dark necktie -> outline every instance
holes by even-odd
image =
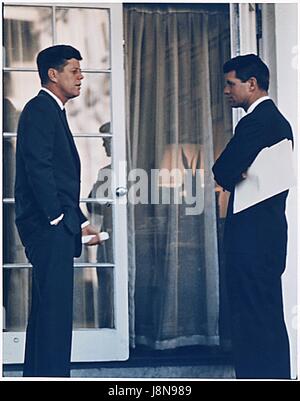
[[[73,153],[78,162],[80,163],[79,160],[78,152],[76,147],[72,133],[69,127],[68,120],[67,122],[66,112],[65,108],[63,109],[62,110],[62,114],[63,120],[65,124],[65,126],[67,130],[69,140],[71,145],[73,149]]]
[[[69,132],[71,132],[69,126],[67,119],[65,107],[64,109],[63,107],[62,112],[63,119]]]

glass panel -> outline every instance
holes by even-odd
[[[35,7],[5,6],[4,11],[4,66],[18,68],[36,68],[36,55],[42,49],[52,45],[52,9],[48,7]],[[79,49],[83,57],[81,65],[83,69],[110,69],[109,34],[109,10],[58,8],[56,16],[58,42],[71,44]],[[78,329],[83,328],[114,328],[114,270],[110,268],[75,268],[74,327]],[[110,73],[85,73],[81,96],[67,103],[69,123],[73,133],[108,133],[111,114],[110,107]],[[4,287],[4,330],[25,330],[28,318],[31,288],[31,269],[5,269],[3,273]],[[110,138],[104,140],[100,138],[76,138],[82,164],[82,197],[94,197],[112,196],[108,191],[104,192],[99,182],[103,177],[103,170],[106,166],[110,172]],[[3,109],[4,113],[3,124],[4,132],[16,132],[19,115],[27,102],[40,91],[40,80],[37,72],[5,72],[3,80],[4,92]],[[74,260],[82,263],[86,262],[113,263],[112,205],[89,204],[88,208],[82,203],[84,211],[89,219],[99,230],[108,232],[111,237],[100,246],[91,248],[84,247],[81,258]],[[15,225],[15,204],[3,204],[3,263],[24,263],[28,262]],[[4,138],[3,145],[4,182],[3,197],[10,197],[14,196],[16,138]],[[81,32],[77,30],[79,26],[84,27]]]
[[[110,150],[111,138],[76,138],[76,143],[80,154],[82,165],[81,198],[111,198],[111,179]],[[88,203],[87,205],[81,204],[82,209],[92,224],[102,231],[107,231],[110,235],[110,239],[104,242],[99,251],[91,255],[87,252],[83,252],[83,261],[88,262],[96,261],[98,262],[113,263],[112,220],[113,206],[102,204],[98,204]],[[22,246],[14,224],[15,216],[13,204],[4,204],[3,212],[4,236],[4,259],[5,263],[21,263],[26,261]],[[3,145],[3,194],[4,198],[14,198],[15,169],[15,160],[16,138],[4,138]]]
[[[111,181],[111,165],[110,148],[111,138],[102,138],[75,138],[76,145],[81,159],[81,198],[88,198],[93,186],[95,191],[94,198],[97,190],[97,198],[103,197],[110,198],[112,197],[109,181]],[[3,189],[3,194],[4,198],[12,198],[14,194],[15,168],[16,137],[7,137],[3,139],[3,180],[4,184]]]
[[[73,133],[98,133],[101,126],[110,120],[111,113],[110,108],[110,74],[106,73],[92,74],[94,73],[84,73],[84,78],[82,84],[81,94],[79,97],[69,101],[66,106],[69,124]]]
[[[81,198],[112,198],[111,187],[112,176],[110,151],[111,145],[111,138],[75,138],[76,145],[79,152],[82,167],[81,172]],[[100,231],[105,231],[109,233],[110,238],[104,242],[100,247],[84,247],[80,261],[88,262],[92,263],[96,262],[101,263],[114,263],[113,250],[113,237],[112,233],[113,211],[113,205],[109,204],[89,203],[83,204],[82,202],[81,207],[83,212],[94,226],[95,225]]]
[[[74,282],[73,329],[94,328],[114,328],[114,273],[113,269],[107,268],[87,268],[85,269],[75,269]]]
[[[79,97],[69,101],[66,106],[69,124],[73,133],[99,133],[100,128],[106,123],[110,121],[110,74],[85,74],[81,94]],[[16,132],[17,125],[19,116],[25,105],[31,98],[37,95],[40,89],[40,80],[37,72],[4,72],[4,91],[3,109],[4,113],[3,124],[4,132]]]
[[[30,308],[31,298],[30,300],[31,288],[31,269],[4,269],[3,274],[3,313],[4,331],[23,331],[26,329]]]
[[[12,138],[4,138],[3,141],[3,198],[13,198],[14,196],[15,169],[15,165],[16,143],[16,137]]]
[[[109,14],[108,10],[76,8],[57,8],[56,16],[57,30],[57,37],[58,43],[67,43],[73,46],[79,50],[83,58],[82,63],[82,68],[97,69],[110,69],[109,38]]]
[[[107,268],[95,268],[77,269],[74,270],[74,303],[73,307],[74,329],[87,328],[114,328],[114,273],[113,269]],[[29,315],[31,299],[31,269],[4,269],[3,276],[3,303],[4,307],[3,312],[4,331],[25,331]]]
[[[51,8],[43,7],[32,7],[10,6],[4,6],[4,25],[3,29],[4,41],[4,58],[3,65],[6,67],[22,67],[33,68],[37,66],[35,61],[37,53],[45,47],[51,46],[52,42],[52,13]]]
[[[74,137],[81,161],[81,198],[87,198],[92,188],[98,180],[104,181],[108,175],[111,179],[111,159],[109,151],[110,151],[110,144],[111,140],[107,138],[104,141],[102,137],[94,138],[90,138]],[[111,196],[111,193],[106,191],[106,197]]]
[[[15,204],[3,204],[3,259],[4,263],[28,263],[17,229],[15,225]]]
[[[85,263],[107,263],[114,264],[114,255],[113,248],[114,250],[113,235],[113,228],[112,224],[113,220],[113,205],[105,204],[94,203],[92,204],[86,204],[87,213],[81,205],[81,207],[86,216],[93,225],[100,231],[106,231],[109,235],[109,239],[103,241],[101,245],[91,246],[83,246],[81,257],[76,259],[76,262]],[[90,195],[93,197],[94,193]],[[93,187],[93,192],[95,190]]]
[[[3,112],[4,116],[3,121],[3,128],[4,132],[16,132],[19,116],[25,105],[31,98],[37,95],[40,89],[40,80],[37,72],[5,72],[4,75],[3,87],[4,91],[3,108]]]
[[[80,138],[75,138],[76,145],[81,159],[82,172],[81,175],[81,198],[88,198],[91,191],[95,185],[95,191],[97,188],[97,198],[103,197],[112,198],[110,182],[111,180],[111,158],[107,152],[109,152],[111,139],[109,138]],[[4,183],[3,192],[4,198],[9,198],[14,196],[15,167],[16,137],[5,137],[3,140],[3,169],[4,175],[3,179]]]
[[[80,156],[82,165],[82,186],[81,197],[87,197],[93,185],[97,181],[98,170],[109,165],[111,161],[110,156],[110,144],[111,140],[108,138],[104,139],[100,138],[76,138],[76,142]],[[32,87],[30,90],[25,89],[26,97],[17,99],[12,91],[10,96],[4,99],[4,116],[3,120],[4,132],[16,132],[19,115],[26,102],[38,92],[38,86],[35,92]],[[15,156],[16,138],[5,138],[3,151],[4,159],[4,197],[12,197],[15,174]],[[6,79],[10,74],[15,87],[18,83],[23,83],[26,88],[26,82],[30,82],[30,74],[32,79],[32,73],[10,73],[5,75]],[[24,80],[19,80],[20,75],[24,76]],[[68,120],[70,115],[73,111],[68,111]],[[106,125],[101,123],[100,128],[104,126]],[[81,116],[83,121],[85,116]],[[28,96],[28,91],[31,92]]]

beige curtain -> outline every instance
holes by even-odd
[[[219,271],[216,204],[215,188],[211,170],[214,159],[214,138],[230,129],[224,116],[228,111],[222,101],[222,65],[229,55],[229,19],[226,7],[201,5],[186,7],[127,5],[125,9],[125,29],[128,107],[128,143],[129,169],[145,169],[149,178],[153,169],[163,169],[170,172],[174,167],[183,172],[187,169],[192,170],[191,186],[196,196],[193,213],[185,195],[187,190],[186,183],[176,179],[171,182],[163,175],[158,183],[151,182],[152,188],[158,185],[159,195],[171,194],[171,204],[129,204],[129,259],[130,331],[131,345],[142,344],[161,349],[198,344],[205,345],[215,345],[219,343]],[[182,205],[172,202],[178,191],[183,197]]]

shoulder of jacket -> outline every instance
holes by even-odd
[[[251,113],[247,114],[239,120],[238,125],[260,124],[264,125],[269,116],[269,115],[265,113],[272,112],[278,113],[278,110],[276,106],[271,99],[268,100],[263,102],[256,107]]]
[[[236,128],[240,128],[244,126],[247,126],[253,124],[257,121],[257,117],[253,112],[249,114],[247,114],[244,116],[239,120],[237,125]]]
[[[33,110],[40,111],[44,111],[49,113],[49,111],[56,111],[56,108],[50,98],[41,94],[39,94],[33,98],[25,105],[24,110],[28,110],[29,111]]]

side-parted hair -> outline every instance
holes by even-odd
[[[82,57],[79,51],[73,47],[69,45],[56,45],[47,48],[43,50],[38,54],[37,59],[37,63],[38,71],[41,82],[42,85],[47,84],[49,80],[48,74],[48,70],[51,68],[61,71],[64,67],[68,60],[74,58],[77,60],[82,60]]]
[[[243,82],[245,82],[252,77],[256,78],[259,88],[268,92],[270,75],[269,70],[267,66],[257,55],[253,54],[247,54],[249,55],[238,56],[227,61],[223,66],[223,72],[228,74],[231,70],[236,72],[236,77]]]

